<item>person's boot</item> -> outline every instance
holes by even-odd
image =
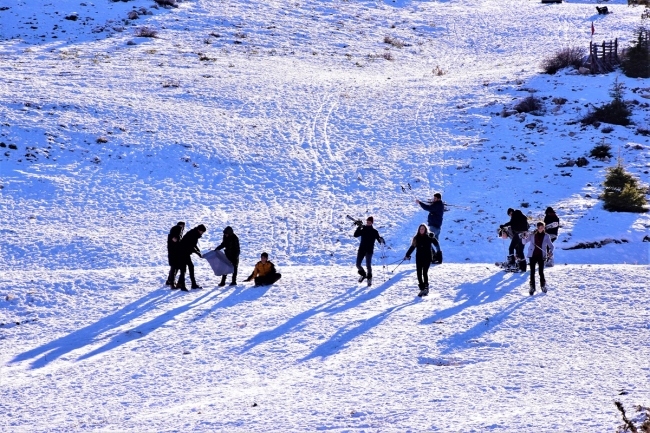
[[[543,293],[547,293],[547,289],[545,280],[542,280],[540,283],[541,289]]]
[[[181,289],[179,290],[187,292],[189,291],[185,285],[185,283],[183,282],[179,282],[176,286],[176,288]]]
[[[218,285],[218,286],[222,287],[226,285],[226,275],[223,275],[221,281]]]
[[[230,284],[230,286],[236,286],[237,284],[236,280],[233,279]]]
[[[174,290],[179,288],[173,281],[170,285],[170,289]]]
[[[530,296],[533,296],[536,290],[535,285],[535,284],[532,280],[530,283],[530,288],[529,292]]]
[[[367,276],[365,271],[363,270],[359,270],[358,273],[360,276],[358,280],[359,283],[363,282],[364,278],[365,280]]]
[[[515,265],[515,256],[513,255],[508,255],[507,258],[507,264],[510,265]]]
[[[195,279],[193,277],[191,280],[191,289],[202,289],[202,287],[197,284]]]
[[[366,278],[367,278],[367,285],[368,287],[372,286],[372,275],[370,274],[368,274]]]

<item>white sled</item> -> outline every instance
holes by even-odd
[[[215,275],[219,276],[228,274],[232,274],[234,271],[234,267],[225,254],[222,251],[212,250],[204,254],[203,253],[203,258],[207,260],[211,267]]]

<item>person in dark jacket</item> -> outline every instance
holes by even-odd
[[[529,294],[532,296],[536,290],[535,285],[535,266],[538,265],[539,269],[540,284],[542,292],[547,293],[545,276],[544,275],[544,267],[547,256],[553,254],[554,247],[549,235],[545,231],[545,224],[541,221],[537,223],[537,229],[534,233],[524,237],[523,243],[528,243],[528,249],[527,256],[530,262],[530,287]]]
[[[545,211],[545,216],[544,220],[546,233],[548,234],[552,243],[556,240],[558,236],[559,224],[559,218],[556,214],[552,207],[547,207]]]
[[[554,243],[558,236],[559,226],[559,218],[556,214],[552,207],[547,207],[544,220],[546,233],[548,234],[552,243]],[[554,257],[548,253],[547,258],[545,265],[547,267],[554,267]]]
[[[223,239],[220,245],[216,247],[216,250],[225,249],[225,255],[232,264],[234,268],[230,285],[232,286],[237,285],[237,278],[240,250],[240,245],[238,237],[230,226],[227,226],[223,231]],[[223,275],[219,286],[225,286],[227,275]]]
[[[171,228],[167,238],[168,262],[170,266],[169,274],[165,285],[171,286],[172,290],[176,288],[175,282],[176,274],[180,269],[179,251],[180,243],[182,239],[185,226],[185,222],[180,221],[175,226]]]
[[[510,218],[510,221],[504,224],[500,225],[501,230],[510,227],[512,233],[512,237],[508,252],[508,264],[514,264],[517,260],[522,271],[525,271],[526,263],[524,253],[524,247],[520,235],[527,232],[529,228],[528,220],[521,210],[509,208],[507,213]]]
[[[281,278],[281,274],[276,271],[275,266],[272,262],[268,260],[268,253],[264,252],[260,255],[260,261],[256,265],[251,275],[245,280],[246,282],[254,280],[256,287],[274,284],[276,282]]]
[[[177,287],[184,291],[188,291],[185,285],[185,267],[189,268],[189,272],[192,289],[201,289],[202,287],[197,284],[194,275],[194,266],[191,258],[191,254],[196,254],[200,257],[202,257],[200,250],[198,247],[198,241],[206,231],[206,227],[202,224],[192,229],[182,238],[180,246],[180,262],[181,264],[179,280],[177,284]]]
[[[442,253],[439,242],[444,211],[444,204],[440,193],[435,193],[432,201],[428,203],[424,203],[416,199],[416,203],[420,205],[421,208],[429,212],[427,221],[429,230],[434,236],[434,241],[432,244],[435,250],[433,263],[442,263]]]
[[[356,221],[357,229],[355,230],[354,237],[360,237],[361,239],[357,255],[356,266],[360,275],[359,282],[361,282],[367,278],[368,286],[372,286],[372,258],[374,251],[375,240],[376,241],[383,245],[384,240],[373,226],[374,220],[373,216],[369,216],[366,221],[366,226],[362,225],[360,220]],[[365,257],[366,262],[367,272],[362,268],[361,263]]]
[[[431,264],[432,244],[435,238],[433,234],[428,232],[427,226],[421,223],[416,234],[413,238],[410,247],[407,251],[404,260],[411,260],[411,255],[414,250],[416,251],[416,267],[418,282],[418,286],[421,292],[418,296],[426,296],[429,290],[428,275],[428,271]]]

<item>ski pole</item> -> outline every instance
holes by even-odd
[[[393,273],[394,273],[394,271],[407,259],[402,259],[398,265],[393,269],[394,270],[389,272]]]

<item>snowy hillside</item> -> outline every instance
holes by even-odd
[[[617,38],[626,47],[643,11],[618,0],[607,4],[613,14],[595,15],[595,2],[581,1],[547,5],[531,1],[379,1],[267,2],[188,0],[173,8],[157,7],[152,0],[0,1],[0,269],[4,270],[0,304],[2,430],[164,430],[283,431],[324,429],[362,431],[614,431],[619,419],[612,401],[650,405],[648,369],[650,214],[605,213],[598,198],[606,169],[617,162],[591,159],[587,167],[557,167],[567,160],[583,156],[604,139],[646,186],[650,181],[650,138],[636,133],[639,126],[650,130],[650,83],[616,74],[585,76],[564,70],[554,76],[540,75],[540,60],[560,47],[588,45],[593,21],[595,42]],[[204,292],[181,294],[161,286],[167,273],[165,242],[169,228],[178,220],[208,226],[200,247],[205,251],[221,242],[223,226],[231,225],[242,241],[241,276],[250,272],[261,251],[268,251],[284,277],[272,288],[220,288],[205,261],[195,260]],[[357,246],[347,214],[362,218],[372,214],[388,248],[388,264],[400,260],[425,213],[414,202],[431,198],[435,191],[449,204],[440,239],[446,262],[432,270],[433,294],[423,302],[416,298],[414,265],[402,265],[393,277],[376,256],[379,277],[373,289],[357,285],[353,263]],[[506,245],[495,234],[511,206],[537,220],[548,205],[556,208],[562,224],[556,252],[558,266],[548,270],[549,294],[528,297],[526,275],[504,275],[491,263],[504,258]],[[576,122],[590,106],[609,101],[608,92],[617,76],[633,106],[633,125],[605,131]],[[546,104],[544,115],[501,115],[532,93]],[[573,249],[585,243],[603,244],[600,248]]]

